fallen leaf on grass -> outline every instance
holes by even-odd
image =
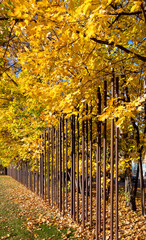
[[[67,229],[67,234],[68,236],[71,232],[70,228],[68,231]]]
[[[8,234],[6,235],[1,237],[1,239],[6,239],[10,237],[10,234]]]

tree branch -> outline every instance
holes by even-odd
[[[109,13],[109,15],[113,15],[122,16],[122,15],[129,16],[133,15],[142,14],[142,11],[139,11],[135,12],[128,12],[114,13]]]
[[[10,79],[15,85],[16,86],[18,87],[18,84],[7,74],[9,73],[6,73],[7,75]]]
[[[6,17],[2,16],[2,18],[0,15],[0,21],[7,21],[11,19],[10,17]],[[15,20],[17,22],[24,21],[24,19],[20,18],[13,18],[13,20]]]
[[[127,12],[115,13],[108,14],[111,15],[117,16],[116,17],[110,25],[110,27],[122,16],[130,16],[142,14],[142,11],[139,11],[135,12]]]
[[[146,24],[146,4],[144,0],[144,5],[142,2],[141,6],[144,18]]]
[[[104,41],[105,40],[100,40],[93,37],[92,37],[89,39],[97,43],[111,46],[114,46],[129,54],[133,54],[136,58],[144,62],[146,62],[146,57],[142,56],[131,51],[123,46],[119,44],[115,44],[114,42],[110,42],[106,40]]]

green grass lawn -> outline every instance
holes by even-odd
[[[41,206],[37,206],[37,202],[35,205],[34,199],[30,196],[29,200],[30,191],[28,190],[22,185],[13,179],[7,176],[0,176],[0,239],[8,239],[21,240],[40,239],[44,240],[53,239],[55,240],[60,239],[77,239],[73,235],[72,229],[66,228],[60,229],[49,221],[43,223],[42,219],[41,217],[39,221],[39,216],[41,216],[46,212]],[[54,222],[55,224],[55,219]]]

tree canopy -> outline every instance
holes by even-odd
[[[0,46],[1,50],[0,55],[1,62],[0,67],[0,97],[1,101],[0,116],[0,157],[5,165],[8,165],[11,160],[29,159],[31,150],[37,148],[38,140],[41,133],[44,128],[56,124],[60,115],[65,112],[69,116],[82,111],[82,106],[83,102],[88,103],[93,105],[93,115],[96,108],[96,103],[97,87],[103,88],[104,81],[106,79],[109,87],[113,72],[119,78],[122,91],[120,92],[119,105],[113,105],[114,99],[108,102],[108,106],[102,113],[99,119],[102,121],[108,118],[113,117],[118,118],[117,125],[121,127],[122,131],[129,131],[137,134],[134,143],[128,146],[130,149],[136,147],[140,148],[143,144],[144,122],[144,96],[143,89],[145,74],[145,64],[146,60],[145,51],[145,21],[146,23],[145,1],[101,0],[71,0],[50,1],[44,0],[40,1],[32,0],[3,0],[0,5],[0,21],[1,25],[0,29],[1,33]],[[110,93],[110,86],[107,91]]]

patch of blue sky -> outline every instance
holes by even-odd
[[[22,71],[21,68],[22,67],[18,68],[17,67],[15,74],[16,77],[18,77],[20,72]],[[16,63],[10,58],[9,59],[9,63],[12,67],[13,70],[14,67],[12,66]]]

